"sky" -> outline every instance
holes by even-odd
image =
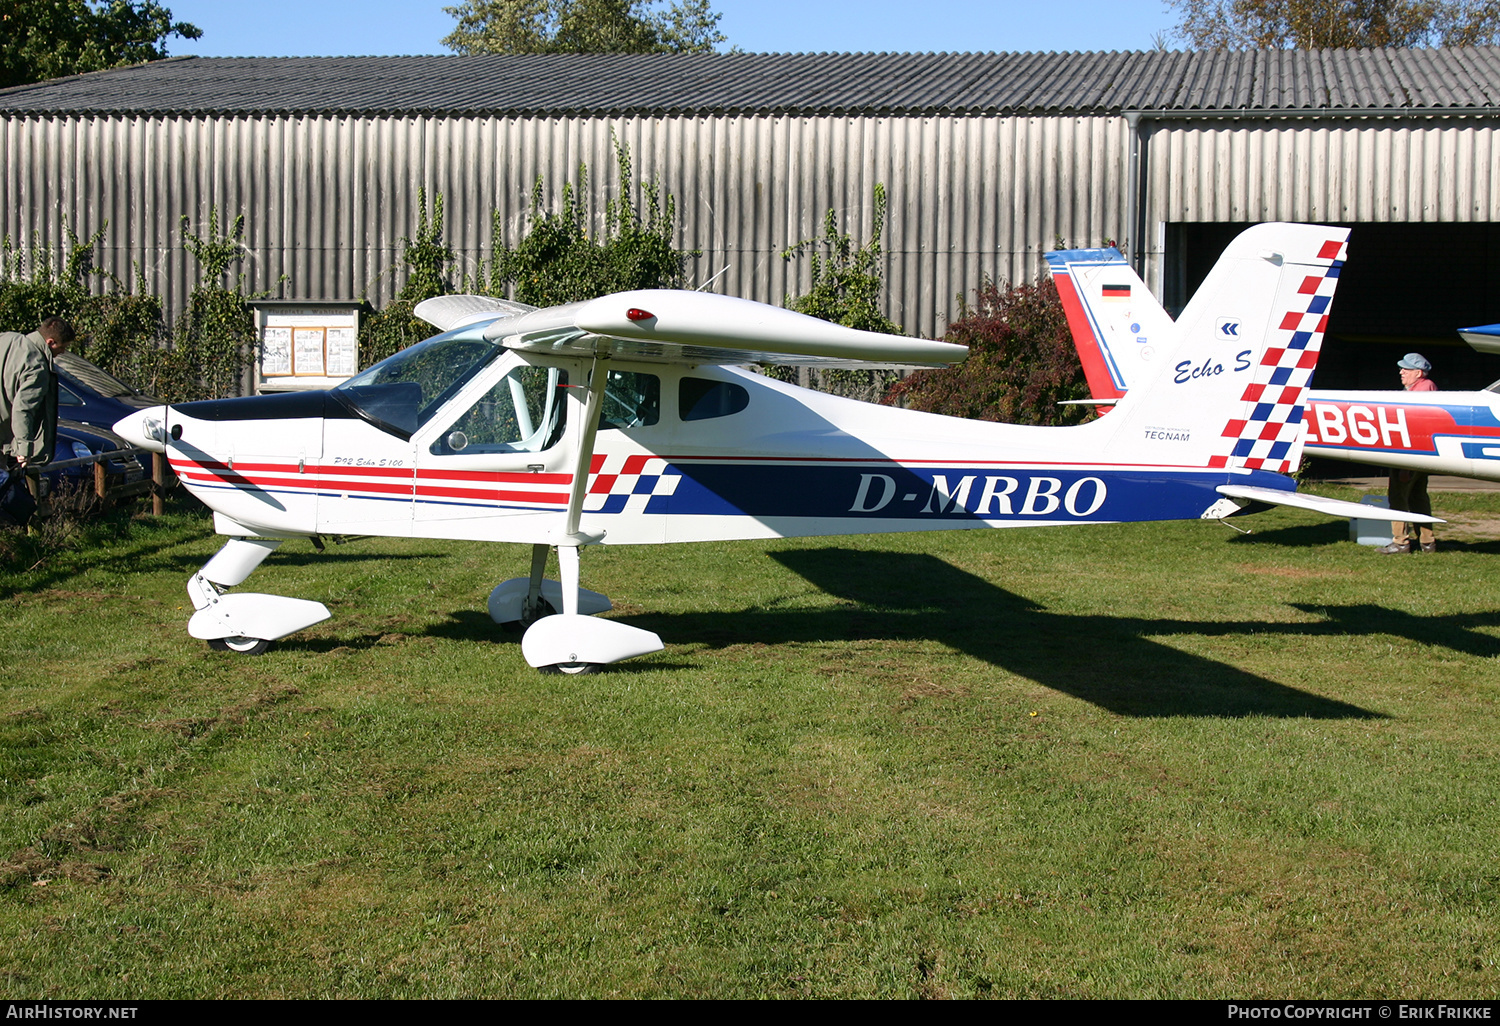
[[[712,7],[723,15],[720,26],[731,44],[747,52],[875,52],[1094,51],[1151,49],[1156,35],[1170,31],[1176,20],[1163,0],[917,0],[712,0]],[[163,0],[176,20],[193,23],[205,33],[200,41],[168,40],[170,55],[239,56],[392,55],[448,53],[440,41],[455,26],[455,19],[444,12],[445,0],[258,0],[254,4],[221,0]]]

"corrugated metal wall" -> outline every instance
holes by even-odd
[[[174,310],[191,286],[194,267],[180,246],[180,218],[186,213],[201,233],[212,206],[223,222],[247,214],[247,284],[291,297],[388,301],[398,285],[400,239],[415,231],[417,186],[444,197],[446,238],[459,254],[459,274],[490,253],[490,211],[499,209],[512,244],[521,234],[533,181],[540,174],[553,193],[585,161],[593,174],[586,194],[596,215],[615,187],[613,139],[629,145],[639,179],[658,178],[677,201],[680,247],[701,252],[689,265],[690,283],[715,278],[712,289],[776,303],[806,287],[806,260],[787,264],[781,252],[819,232],[825,210],[838,209],[860,239],[868,236],[874,183],[885,184],[890,206],[885,237],[888,313],[912,332],[935,336],[984,276],[1024,280],[1041,271],[1040,253],[1057,245],[1091,245],[1125,237],[1128,129],[1123,117],[724,117],[636,118],[243,117],[229,118],[13,118],[0,120],[0,233],[27,247],[35,237],[60,260],[64,221],[85,236],[107,221],[100,266],[128,280],[135,264]],[[1308,119],[1145,121],[1144,240],[1147,280],[1160,290],[1165,223],[1184,221],[1500,221],[1500,123],[1493,119]]]
[[[1176,120],[1149,121],[1143,128],[1147,146],[1145,223],[1298,221],[1311,222],[1500,222],[1500,119],[1451,117],[1422,119]],[[1147,239],[1146,281],[1159,286],[1164,267],[1160,234]]]
[[[64,221],[84,235],[108,222],[99,264],[127,281],[139,263],[148,284],[175,310],[191,287],[195,267],[180,247],[180,218],[186,213],[200,235],[213,206],[224,224],[244,212],[249,256],[240,266],[253,290],[276,289],[289,298],[367,298],[382,307],[398,287],[400,239],[415,232],[417,187],[444,197],[446,238],[460,255],[459,273],[490,252],[490,211],[499,209],[514,243],[521,232],[533,182],[539,174],[553,191],[585,161],[593,172],[587,194],[596,213],[615,186],[613,138],[628,144],[639,179],[657,178],[676,199],[681,248],[702,251],[688,266],[694,285],[719,274],[712,289],[775,303],[805,287],[806,260],[789,264],[780,256],[790,245],[818,234],[826,209],[838,209],[861,240],[869,234],[873,186],[883,182],[890,200],[886,232],[888,314],[913,333],[940,334],[957,307],[955,294],[972,291],[984,276],[1027,279],[1041,271],[1040,254],[1056,244],[1091,245],[1123,234],[1127,138],[1123,117],[774,117],[637,118],[240,117],[230,118],[12,118],[0,120],[0,234],[61,253]]]

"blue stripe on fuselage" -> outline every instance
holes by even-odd
[[[887,464],[822,466],[706,462],[673,464],[664,473],[682,476],[673,494],[652,497],[645,513],[772,517],[969,520],[1002,518],[1092,521],[1136,521],[1197,518],[1220,497],[1214,488],[1227,482],[1291,490],[1290,478],[1263,471],[1231,476],[1220,470],[1111,469],[958,467],[910,468]]]

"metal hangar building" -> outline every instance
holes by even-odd
[[[1174,313],[1241,226],[1271,219],[1352,225],[1351,256],[1334,309],[1319,387],[1395,387],[1392,361],[1408,348],[1430,347],[1444,387],[1479,387],[1500,374],[1457,342],[1455,327],[1500,320],[1500,48],[1472,49],[1111,53],[570,55],[176,59],[0,90],[0,237],[62,257],[67,228],[85,236],[106,224],[99,266],[130,282],[136,266],[173,312],[191,287],[195,266],[180,245],[181,217],[201,228],[216,207],[222,224],[246,214],[247,285],[291,298],[388,300],[397,289],[402,238],[415,234],[418,189],[443,198],[445,237],[458,254],[457,277],[490,253],[494,214],[509,244],[519,240],[537,176],[554,201],[582,162],[590,169],[584,199],[596,215],[614,192],[614,142],[628,146],[638,181],[656,180],[673,199],[691,284],[778,304],[805,286],[806,267],[782,253],[818,233],[829,208],[858,239],[869,238],[876,183],[889,194],[883,245],[889,315],[911,332],[937,337],[982,279],[1029,280],[1041,272],[1044,250],[1117,242]]]

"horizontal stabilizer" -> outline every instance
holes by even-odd
[[[483,320],[490,320],[498,316],[513,316],[534,311],[536,307],[525,304],[512,302],[492,297],[459,294],[433,297],[418,303],[413,310],[415,315],[443,331],[449,331]]]
[[[1460,336],[1474,349],[1479,352],[1495,354],[1500,354],[1500,324],[1493,324],[1459,329]]]
[[[1261,487],[1222,485],[1217,488],[1218,492],[1228,497],[1310,510],[1337,517],[1353,519],[1381,520],[1406,523],[1445,523],[1441,519],[1425,515],[1289,491]]]
[[[485,329],[485,336],[514,349],[571,356],[617,356],[633,360],[691,365],[760,363],[862,367],[874,364],[919,367],[949,366],[965,358],[969,349],[961,345],[858,330],[769,305],[717,294],[670,290],[636,290],[498,320]]]

